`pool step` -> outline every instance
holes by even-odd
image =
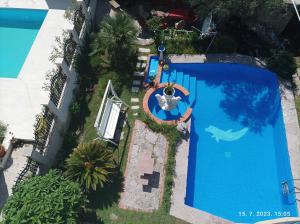
[[[182,85],[183,85],[183,72],[177,72],[176,77],[177,75],[176,82],[177,84]]]
[[[197,78],[194,76],[190,76],[189,88],[190,94],[189,100],[191,104],[193,104],[195,100],[196,96],[197,86]]]
[[[184,74],[183,77],[183,87],[187,89],[188,90],[189,90],[189,86],[190,78],[188,74]]]
[[[171,83],[175,83],[176,77],[176,70],[174,70],[169,74],[171,75],[164,75],[162,81],[162,83],[166,83],[170,82]]]
[[[162,75],[161,78],[161,82],[164,83],[168,82],[168,75]]]

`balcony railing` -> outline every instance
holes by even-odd
[[[74,26],[76,31],[78,35],[79,37],[80,35],[80,33],[85,20],[85,14],[84,16],[82,5],[80,5],[78,9],[74,12]]]
[[[54,104],[57,107],[61,98],[62,92],[67,79],[67,77],[63,72],[61,67],[59,66],[58,70],[56,72],[53,77],[52,76],[50,83],[51,81],[50,92],[50,99]]]
[[[72,62],[77,45],[73,38],[73,36],[70,32],[70,37],[65,41],[63,51],[64,55],[64,59],[67,65],[70,66]]]
[[[37,116],[36,125],[35,123],[34,140],[33,149],[43,154],[47,140],[48,139],[51,127],[54,120],[54,116],[47,107],[44,107],[42,114]]]

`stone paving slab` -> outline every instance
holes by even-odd
[[[132,86],[134,87],[131,88],[131,92],[134,93],[138,93],[139,91],[139,87]]]
[[[133,80],[133,81],[132,85],[136,86],[140,86],[142,82],[140,81],[142,80]]]
[[[144,62],[137,62],[136,67],[138,69],[145,69],[147,64]]]
[[[136,119],[129,149],[128,157],[125,174],[124,192],[121,195],[121,199],[119,205],[120,208],[150,212],[158,209],[160,205],[163,191],[164,179],[165,174],[164,169],[167,153],[168,144],[166,139],[162,134],[155,133],[148,129],[144,123]],[[143,188],[143,179],[141,179],[141,175],[138,169],[138,165],[139,155],[145,151],[151,151],[154,159],[154,172],[152,177],[150,177],[150,184]]]
[[[145,73],[146,72],[135,72],[134,71],[133,76],[138,77],[144,77]]]
[[[143,61],[147,61],[148,59],[148,57],[146,56],[140,56],[139,55],[138,60]]]
[[[135,103],[139,102],[139,98],[131,98],[131,102],[134,103]]]
[[[264,63],[257,58],[252,57],[250,56],[237,54],[233,53],[234,54],[211,54],[203,55],[205,54],[197,55],[184,54],[182,55],[169,55],[169,57],[172,63],[237,63],[250,65],[262,67],[264,66]]]
[[[136,110],[140,108],[138,105],[133,105],[135,106],[131,106],[131,109]]]
[[[152,51],[148,48],[138,48],[138,52],[143,53],[149,53]]]

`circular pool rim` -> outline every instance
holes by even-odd
[[[190,117],[192,113],[192,108],[190,107],[189,106],[183,116],[178,119],[171,120],[165,121],[167,120],[163,120],[155,116],[150,110],[148,104],[150,97],[155,91],[161,88],[165,88],[168,84],[169,83],[160,83],[154,88],[149,88],[145,94],[143,101],[143,108],[146,114],[153,120],[157,123],[160,124],[176,125],[179,122],[183,122],[187,121]],[[189,91],[182,86],[175,83],[173,87],[177,90],[180,91],[186,96],[187,96],[189,95]]]

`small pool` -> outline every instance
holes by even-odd
[[[150,82],[150,77],[157,76],[159,62],[158,60],[158,56],[151,56],[150,59],[150,61],[147,74],[146,77],[145,82],[148,83]]]
[[[185,204],[237,223],[251,223],[259,221],[290,216],[297,216],[297,207],[294,192],[284,196],[281,183],[287,181],[289,188],[293,190],[293,180],[291,172],[281,105],[280,95],[276,76],[268,70],[239,64],[206,63],[202,64],[192,63],[187,64],[173,63],[168,71],[163,71],[160,82],[174,82],[186,88],[190,93],[188,101],[193,110],[191,118],[191,127]]]
[[[159,88],[153,92],[149,98],[148,102],[148,106],[150,111],[153,115],[161,120],[168,121],[173,120],[177,120],[184,115],[189,107],[188,98],[188,96],[185,96],[180,90],[176,89],[175,92],[175,97],[180,96],[182,99],[178,102],[177,107],[169,111],[166,111],[162,109],[161,108],[158,104],[158,102],[155,96],[157,94],[163,95],[163,88]]]
[[[47,13],[47,10],[38,10],[20,9],[4,8],[0,8],[0,78],[17,78],[18,75],[23,65],[28,54],[42,24]]]

